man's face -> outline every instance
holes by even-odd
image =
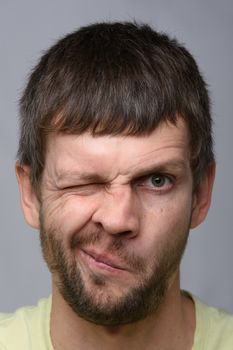
[[[176,126],[164,123],[148,136],[139,137],[127,136],[105,136],[93,137],[87,133],[80,136],[59,134],[49,135],[45,165],[41,186],[40,228],[43,253],[53,276],[54,285],[77,314],[94,323],[114,325],[136,321],[155,311],[177,278],[179,263],[186,244],[191,220],[194,200],[192,175],[190,167],[189,136],[184,122],[180,119]]]

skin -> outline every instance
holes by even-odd
[[[86,290],[96,304],[100,303],[104,307],[110,307],[125,297],[129,291],[150,276],[160,262],[162,255],[168,252],[174,241],[182,241],[188,234],[189,228],[195,228],[203,221],[209,209],[215,169],[214,164],[210,164],[197,189],[193,192],[193,180],[190,166],[189,135],[187,128],[182,119],[178,119],[177,126],[163,123],[148,136],[139,137],[123,136],[107,136],[93,137],[87,133],[80,136],[55,134],[48,137],[46,158],[40,191],[41,197],[39,201],[30,183],[30,168],[17,163],[16,168],[24,214],[27,222],[36,229],[40,229],[41,223],[40,216],[43,212],[43,226],[55,236],[62,244],[68,263],[74,262],[80,272]],[[130,347],[136,349],[192,349],[195,329],[195,312],[193,302],[180,292],[179,273],[179,265],[168,279],[165,296],[157,306],[143,319],[128,324],[116,326],[97,325],[77,315],[64,299],[58,287],[59,277],[55,268],[52,272],[53,285],[51,321],[51,338],[55,349],[126,349]],[[71,243],[93,231],[99,232],[98,240],[80,244],[71,248]],[[124,248],[123,257],[115,251],[108,249],[114,241],[120,241]],[[142,264],[143,268],[134,268],[125,257],[134,254]],[[96,276],[104,283],[99,287],[96,282]],[[47,251],[51,264],[53,259]]]

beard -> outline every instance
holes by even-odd
[[[74,251],[75,248],[82,248],[102,242],[103,234],[100,230],[83,230],[76,233],[70,241],[69,248],[65,247],[63,240],[59,238],[63,236],[59,229],[52,227],[46,228],[44,218],[41,211],[40,220],[40,238],[43,255],[49,269],[53,275],[56,286],[64,299],[67,303],[78,316],[88,321],[99,325],[110,326],[117,326],[136,322],[145,318],[158,309],[166,295],[174,274],[178,271],[181,259],[185,249],[188,237],[189,225],[176,235],[176,239],[173,240],[169,239],[165,240],[157,247],[154,256],[148,262],[148,257],[140,257],[128,252],[125,246],[125,241],[121,237],[115,238],[109,244],[106,251],[115,255],[122,259],[128,267],[131,267],[133,271],[137,272],[138,280],[124,293],[120,296],[107,292],[108,279],[104,276],[94,273],[89,276],[93,286],[88,286],[76,261]]]

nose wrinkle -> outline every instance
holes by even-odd
[[[110,184],[106,184],[105,189],[107,194],[112,195],[110,196],[115,196],[115,191],[116,193],[119,188],[119,192],[121,192],[125,193],[126,189],[131,190],[131,188],[129,184],[125,183],[126,184],[114,183],[108,183]]]

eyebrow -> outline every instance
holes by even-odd
[[[173,160],[168,160],[161,162],[155,163],[142,167],[141,165],[138,170],[138,164],[128,169],[131,174],[131,180],[146,176],[154,173],[173,172],[182,172],[187,169],[187,163],[183,160],[179,160],[171,159]],[[108,177],[97,173],[84,171],[74,170],[70,170],[66,171],[62,169],[57,176],[56,181],[59,184],[68,181],[77,180],[90,183],[105,183],[109,181]]]
[[[137,170],[136,166],[134,176],[136,178],[146,176],[153,173],[154,172],[158,173],[161,172],[161,173],[166,172],[181,172],[187,169],[187,163],[183,160],[179,160],[171,159],[173,160],[168,160],[156,163],[151,164],[144,167],[139,167],[141,168]]]
[[[68,180],[81,180],[83,181],[96,183],[101,182],[107,181],[107,178],[104,178],[103,176],[96,173],[87,172],[83,171],[79,171],[75,170],[76,171],[72,171],[68,170],[70,171],[62,171],[57,177],[57,183],[59,183]]]

